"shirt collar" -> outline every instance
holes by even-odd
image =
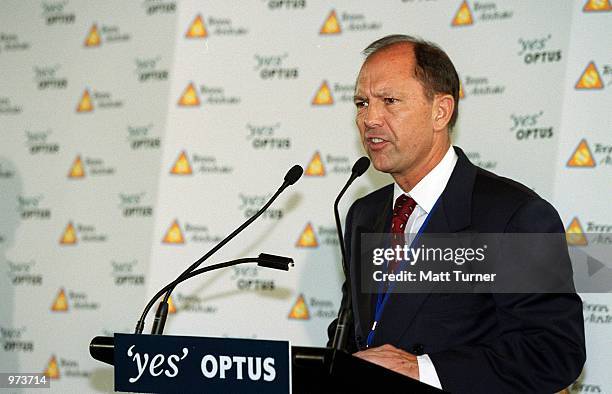
[[[451,175],[457,161],[458,157],[451,145],[448,151],[439,163],[410,191],[406,192],[395,182],[393,200],[395,202],[401,194],[405,194],[414,199],[418,206],[420,207],[428,214],[442,193]]]

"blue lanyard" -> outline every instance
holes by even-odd
[[[367,337],[366,347],[370,347],[372,345],[378,323],[382,316],[385,307],[395,283],[391,283],[387,288],[384,294],[382,294],[383,286],[384,282],[380,282],[379,287],[375,311],[374,320],[369,333]],[[421,235],[423,231],[426,227],[428,223],[432,213],[437,206],[439,199],[438,199],[425,219],[419,230],[411,243],[410,247],[412,248],[415,243]],[[400,265],[400,269],[405,263],[403,261]]]

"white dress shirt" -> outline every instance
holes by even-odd
[[[451,146],[440,162],[411,190],[406,192],[395,182],[393,201],[395,202],[400,195],[405,194],[414,199],[417,204],[414,210],[410,216],[405,227],[405,233],[413,236],[418,233],[425,220],[443,191],[451,175],[457,161],[458,157],[452,146]],[[440,381],[432,361],[427,354],[417,356],[417,360],[419,371],[419,380],[424,383],[442,389]],[[412,242],[411,236],[409,236],[406,242]]]

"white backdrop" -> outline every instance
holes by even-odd
[[[268,271],[249,266],[221,271],[188,282],[173,293],[174,310],[165,329],[172,334],[288,339],[299,345],[325,345],[327,325],[336,315],[340,297],[341,272],[331,204],[357,158],[363,154],[354,124],[353,89],[365,45],[390,33],[415,34],[438,43],[450,54],[460,74],[463,96],[454,140],[476,164],[529,185],[556,206],[570,232],[608,232],[612,231],[611,191],[612,7],[609,0],[544,1],[396,0],[386,2],[289,0],[213,1],[9,1],[0,3],[0,225],[0,371],[46,372],[54,378],[51,392],[112,392],[112,370],[91,359],[86,348],[92,336],[132,331],[147,298],[252,214],[278,187],[286,170],[296,162],[307,168],[307,175],[284,193],[263,217],[215,256],[209,263],[266,252],[294,257],[296,265],[289,273]],[[612,298],[607,294],[584,294],[588,363],[573,392],[612,392],[611,361]],[[344,213],[353,199],[391,181],[371,170],[351,187],[340,208]]]

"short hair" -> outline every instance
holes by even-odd
[[[454,98],[455,104],[451,118],[449,122],[449,130],[451,130],[457,121],[458,113],[460,81],[456,70],[452,62],[446,53],[436,44],[414,36],[396,34],[387,36],[373,42],[364,49],[362,53],[368,58],[382,49],[396,44],[405,43],[411,44],[416,61],[415,70],[415,76],[424,88],[426,97],[431,101],[436,93],[450,94]]]

